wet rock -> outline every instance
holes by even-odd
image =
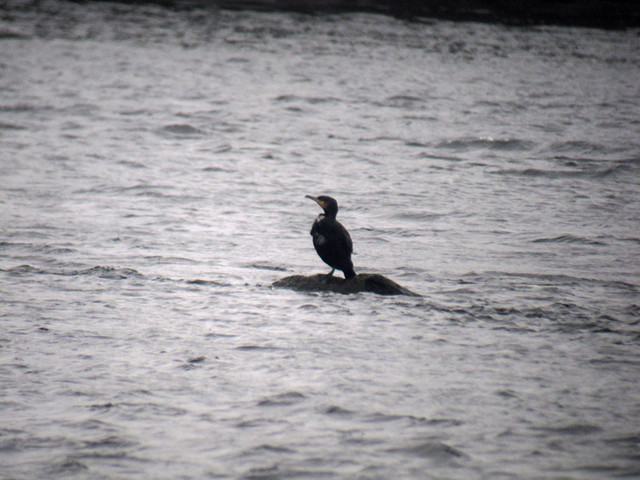
[[[344,294],[349,294],[363,292],[370,292],[383,295],[400,295],[419,296],[419,295],[396,283],[383,275],[370,273],[362,273],[349,280],[335,276],[329,277],[325,274],[318,274],[309,276],[297,275],[288,276],[274,282],[272,286],[278,288],[286,288],[299,291],[327,291]]]

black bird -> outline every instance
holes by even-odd
[[[351,237],[345,227],[336,220],[338,209],[337,201],[333,198],[328,196],[323,196],[315,197],[308,195],[306,197],[318,203],[325,210],[315,220],[312,226],[310,233],[313,238],[313,243],[316,250],[321,259],[333,269],[327,276],[331,276],[336,269],[343,271],[345,278],[349,279],[356,276],[351,259],[351,255],[353,250]]]

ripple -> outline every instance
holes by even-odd
[[[244,264],[245,267],[263,270],[283,272],[288,271],[288,269],[279,265],[276,265],[270,262],[266,261],[260,261],[256,262],[248,263]]]
[[[194,280],[184,280],[185,283],[193,285],[210,286],[228,286],[229,284],[216,281],[212,280],[196,279],[192,279]]]
[[[387,97],[384,101],[379,103],[380,106],[384,106],[388,107],[406,109],[416,108],[420,106],[424,103],[423,99],[415,96],[409,95],[392,95],[394,96]]]
[[[73,276],[78,275],[84,275],[95,276],[107,279],[115,279],[140,278],[145,277],[133,268],[121,268],[105,266],[97,266],[86,269],[73,271],[65,273],[60,273],[63,275],[69,275]]]
[[[234,348],[236,349],[234,350],[247,351],[264,351],[283,350],[281,349],[283,348],[274,346],[268,345],[242,345]]]
[[[594,434],[601,432],[602,428],[596,425],[585,423],[577,423],[571,424],[558,426],[540,427],[535,427],[532,429],[539,431],[546,433],[556,433],[564,435],[580,435],[578,436]]]
[[[280,394],[264,398],[258,402],[258,406],[266,407],[275,406],[287,406],[296,404],[306,399],[305,395],[295,391],[291,391]]]
[[[4,30],[0,30],[0,40],[5,40],[9,39],[16,40],[27,40],[33,37],[30,37],[32,36],[26,34],[10,30],[6,30],[2,29]]]
[[[461,424],[462,422],[456,419],[440,418],[433,418],[433,419],[411,415],[391,414],[387,414],[376,412],[376,413],[365,415],[365,422],[383,423],[401,421],[406,422],[411,425],[415,425],[419,424],[426,425],[445,425],[456,426]]]
[[[568,234],[552,237],[545,237],[532,240],[532,243],[563,243],[574,244],[595,245],[599,246],[606,245],[606,243],[596,240],[585,237],[574,235]]]
[[[20,130],[25,130],[28,128],[21,125],[15,124],[10,123],[0,122],[0,130],[11,130],[15,131]]]
[[[340,99],[331,96],[325,97],[309,97],[294,95],[282,95],[275,98],[274,101],[280,103],[294,103],[298,102],[305,103],[311,105],[315,105],[335,103],[340,102]]]
[[[203,173],[204,172],[213,173],[230,173],[234,171],[232,170],[217,166],[209,166],[207,167],[202,168]]]
[[[234,334],[230,334],[217,332],[210,332],[205,335],[206,338],[234,338],[238,336],[239,335]]]
[[[268,480],[287,479],[289,478],[294,479],[313,478],[311,479],[324,478],[336,478],[335,472],[320,470],[303,470],[284,467],[274,465],[267,467],[256,467],[250,468],[246,474],[242,476],[243,479],[250,480]]]
[[[48,270],[36,267],[27,264],[10,268],[5,270],[8,274],[15,275],[36,275],[40,274],[47,275],[72,276],[96,276],[101,278],[110,279],[142,278],[144,276],[134,269],[130,268],[122,268],[106,266],[97,266],[84,269],[64,271],[65,270]]]
[[[38,105],[28,104],[18,104],[0,105],[0,112],[15,113],[32,113],[44,111],[53,110],[54,108],[49,105]]]
[[[400,447],[387,449],[386,451],[392,453],[401,453],[413,455],[423,458],[428,458],[437,461],[448,462],[456,459],[469,457],[464,452],[449,445],[441,442],[427,441],[419,443]]]
[[[53,464],[49,467],[49,471],[57,476],[60,475],[69,475],[78,474],[89,469],[89,468],[86,464],[75,458],[70,457],[58,462]]]
[[[189,124],[171,124],[163,127],[159,130],[159,133],[164,136],[175,138],[191,138],[204,136],[206,132]]]
[[[11,275],[27,275],[32,274],[49,273],[45,271],[27,264],[21,265],[10,268],[4,271]]]
[[[105,403],[99,404],[93,404],[88,407],[91,410],[97,410],[102,412],[106,412],[112,409],[117,406],[113,403],[109,402]]]
[[[330,405],[332,406],[325,408],[324,413],[328,415],[349,416],[354,414],[354,412],[350,410],[334,405]]]
[[[283,446],[279,445],[265,444],[261,444],[246,451],[241,454],[246,455],[261,454],[265,452],[272,453],[296,453],[296,450]]]
[[[569,170],[531,168],[517,169],[501,169],[495,170],[489,173],[499,175],[514,176],[536,178],[562,179],[567,178],[584,178],[601,179],[627,172],[629,168],[623,164],[619,164],[603,169],[581,169],[577,168]]]
[[[550,147],[551,150],[558,152],[569,152],[592,153],[607,153],[611,151],[610,147],[601,144],[583,140],[571,140],[569,141],[559,142],[553,143]]]
[[[136,443],[115,435],[108,435],[101,438],[94,440],[86,440],[82,443],[82,447],[87,448],[122,448],[132,446]]]
[[[471,150],[484,149],[504,151],[525,151],[530,150],[536,145],[532,141],[520,139],[495,139],[488,137],[464,137],[456,139],[443,141],[435,145],[435,148],[451,150],[467,151]]]
[[[188,363],[192,364],[201,363],[205,361],[206,357],[204,356],[196,356],[198,357],[194,357],[187,360]]]

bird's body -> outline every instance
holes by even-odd
[[[351,237],[345,227],[336,220],[338,208],[337,203],[333,198],[325,196],[316,197],[308,196],[307,197],[317,202],[324,210],[315,220],[312,226],[310,233],[313,238],[313,244],[320,258],[332,268],[331,275],[335,269],[341,270],[344,274],[347,280],[356,276],[351,259],[351,255],[353,250]]]

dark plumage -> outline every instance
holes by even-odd
[[[313,243],[316,250],[321,259],[332,268],[328,276],[332,275],[335,269],[342,270],[347,280],[356,276],[351,259],[351,255],[353,250],[351,237],[345,227],[336,220],[338,209],[337,201],[331,197],[327,196],[314,197],[307,194],[306,198],[316,201],[323,208],[324,212],[315,219],[310,232],[313,238]]]

